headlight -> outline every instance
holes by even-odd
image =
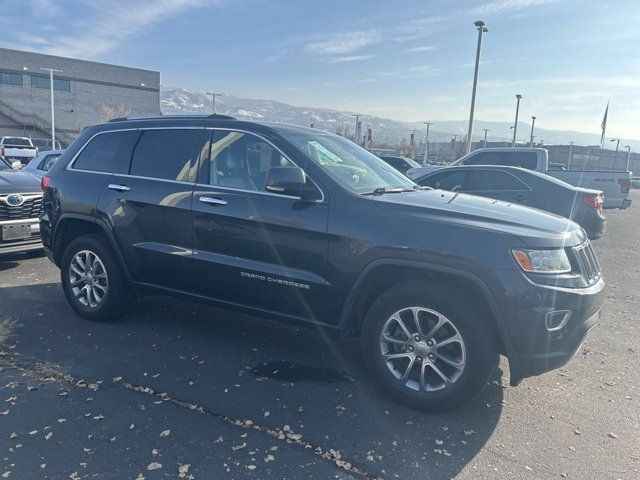
[[[564,249],[556,250],[511,250],[517,262],[524,271],[535,273],[553,273],[555,274],[571,272],[571,265]]]

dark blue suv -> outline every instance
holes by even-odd
[[[360,336],[363,354],[373,373],[390,394],[409,404],[434,411],[454,409],[473,398],[483,388],[503,353],[510,361],[511,383],[561,366],[570,359],[600,315],[604,285],[598,262],[583,230],[570,220],[497,200],[421,187],[367,151],[342,137],[310,128],[239,121],[226,116],[122,119],[86,129],[43,179],[42,239],[49,258],[60,268],[63,291],[74,310],[85,319],[104,320],[125,312],[139,294],[169,293],[279,319],[338,331],[345,336]]]

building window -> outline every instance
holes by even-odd
[[[8,73],[2,73],[0,76],[0,80],[1,84],[22,86],[23,84],[22,75],[20,74]]]
[[[50,78],[46,76],[39,76],[31,75],[31,83],[32,87],[37,88],[50,89]],[[63,91],[70,91],[70,80],[54,78],[54,90]]]

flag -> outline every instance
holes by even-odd
[[[601,125],[602,134],[601,135],[601,148],[604,143],[606,128],[608,113],[609,102],[608,101],[605,111]]]

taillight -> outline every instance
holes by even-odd
[[[595,196],[590,196],[584,197],[584,200],[590,207],[600,211],[602,211],[604,203],[603,197],[600,195],[593,195]]]
[[[5,151],[4,147],[0,147],[0,156],[4,156],[5,155]]]
[[[52,181],[51,177],[50,177],[46,175],[42,177],[41,182],[41,190],[43,191],[48,190],[46,189],[50,187]]]
[[[618,179],[618,182],[621,188],[621,193],[629,193],[631,186],[631,179]]]
[[[39,148],[37,147],[35,147],[36,155],[40,154],[39,153]]]

